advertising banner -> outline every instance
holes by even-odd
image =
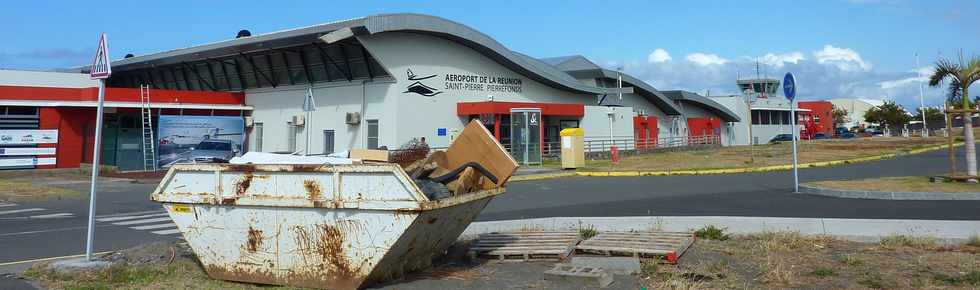
[[[162,168],[177,163],[223,163],[241,154],[245,137],[244,118],[235,116],[195,116],[161,115],[158,122],[158,165]]]
[[[49,148],[0,148],[0,156],[13,156],[36,155],[56,155],[56,148],[47,147]]]
[[[56,158],[52,157],[48,158],[28,157],[23,157],[21,158],[0,158],[0,168],[13,167],[26,167],[40,165],[56,165]]]
[[[0,145],[20,145],[43,144],[56,144],[58,140],[58,129],[51,129],[49,130],[0,130]]]

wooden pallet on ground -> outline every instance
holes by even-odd
[[[580,240],[578,232],[519,232],[515,233],[493,233],[480,235],[478,239],[470,248],[470,257],[490,257],[502,260],[517,260],[521,261],[542,260],[564,260],[571,254],[575,246]]]
[[[595,236],[579,243],[576,247],[576,254],[592,254],[614,256],[635,256],[641,258],[663,258],[670,263],[676,263],[679,258],[695,241],[694,235],[689,232],[601,232]]]

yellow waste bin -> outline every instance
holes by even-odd
[[[561,161],[563,169],[572,169],[586,166],[585,165],[584,138],[584,130],[580,128],[567,128],[560,131],[561,141]]]

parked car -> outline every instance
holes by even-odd
[[[827,139],[830,137],[824,133],[817,133],[813,135],[812,139]]]
[[[233,142],[229,140],[213,139],[208,139],[201,142],[196,146],[191,148],[190,159],[195,163],[226,163],[237,154]]]
[[[835,130],[834,134],[838,136],[842,135],[846,133],[850,133],[853,132],[849,129],[845,127],[836,127]]]
[[[793,134],[779,134],[770,140],[770,143],[786,141],[792,141],[793,139]],[[799,138],[796,139],[799,140]]]
[[[851,139],[856,137],[856,135],[854,133],[850,132],[843,132],[845,133],[838,134],[837,137],[841,139]]]

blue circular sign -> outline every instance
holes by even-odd
[[[784,78],[783,83],[783,90],[785,97],[791,101],[795,99],[796,93],[796,83],[794,75],[791,73],[787,73]]]

